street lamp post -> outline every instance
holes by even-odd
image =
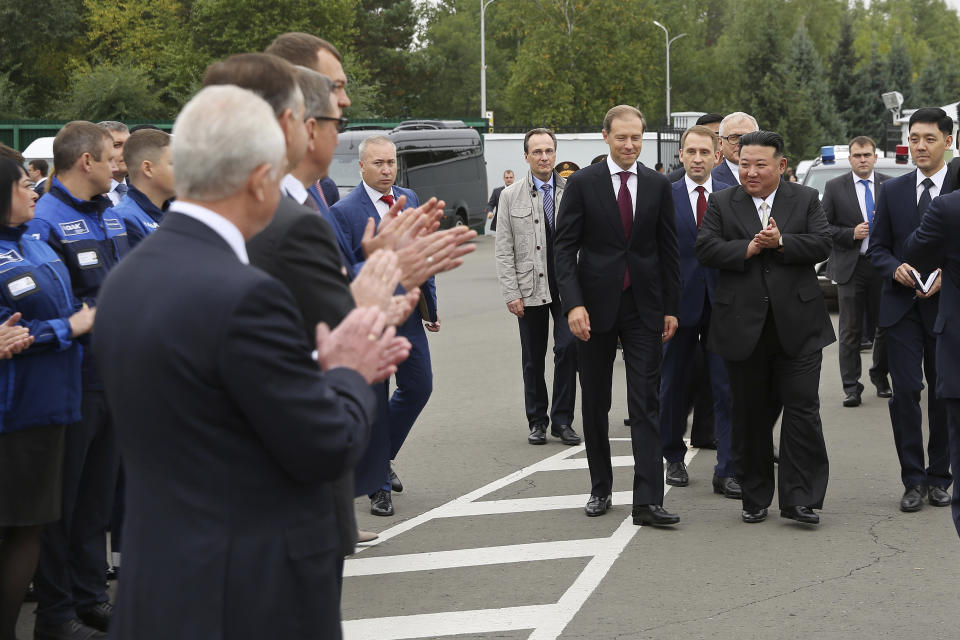
[[[486,118],[486,77],[485,54],[485,10],[494,0],[480,0],[481,5],[480,20],[481,57],[481,118]]]
[[[672,43],[678,39],[688,34],[682,33],[672,38],[669,37],[669,33],[666,27],[654,19],[653,23],[664,31],[665,35],[666,49],[666,122],[667,126],[671,126],[671,115],[670,94],[671,90],[670,79],[670,47]]]

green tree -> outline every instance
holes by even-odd
[[[847,119],[850,112],[854,107],[851,80],[854,76],[857,59],[853,47],[853,31],[851,18],[847,15],[842,22],[836,46],[830,56],[830,63],[827,77],[832,97],[837,110],[844,125],[843,137],[847,139],[852,137],[849,132]]]
[[[379,87],[377,109],[387,117],[395,117],[409,114],[421,85],[416,75],[412,74],[414,62],[412,49],[418,15],[412,0],[359,0],[355,10],[356,37],[350,44],[358,59],[363,60],[370,77]]]
[[[115,120],[150,119],[163,115],[162,109],[149,86],[149,80],[144,71],[137,68],[106,63],[95,67],[88,71],[82,69],[75,72],[72,84],[72,90],[65,99],[50,115],[60,119],[81,119],[93,121],[106,120]]]
[[[848,123],[848,131],[851,137],[858,135],[866,135],[871,137],[882,149],[886,134],[886,127],[890,120],[889,112],[885,108],[880,95],[889,90],[886,61],[878,55],[875,47],[867,62],[857,71],[852,81],[851,100],[850,106],[844,115]]]

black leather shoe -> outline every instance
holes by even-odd
[[[876,388],[877,397],[882,398],[888,398],[892,397],[892,390],[886,376],[871,377],[871,380]]]
[[[665,483],[673,486],[684,487],[689,485],[689,476],[685,464],[681,461],[677,462],[672,462],[668,463],[665,478]]]
[[[861,394],[856,392],[849,392],[848,394],[847,392],[843,401],[843,406],[848,408],[853,407],[858,407],[861,403]]]
[[[93,606],[82,609],[77,609],[77,613],[80,620],[83,624],[87,626],[102,632],[107,632],[112,614],[113,610],[113,605],[109,602],[103,602]]]
[[[37,594],[33,582],[31,582],[28,586],[27,590],[24,597],[24,602],[37,602]]]
[[[623,421],[624,426],[630,427],[630,423],[629,418],[624,418]]]
[[[82,623],[77,619],[72,619],[59,624],[45,624],[42,620],[37,620],[34,631],[34,640],[88,640],[103,639],[107,638],[107,634],[90,627]]]
[[[371,496],[371,506],[370,508],[371,514],[379,516],[394,516],[391,492],[383,490],[379,490]]]
[[[702,443],[695,443],[691,442],[692,447],[700,449],[717,450],[718,444],[716,440],[713,440]]]
[[[635,525],[658,526],[667,526],[677,524],[680,519],[678,515],[666,511],[662,506],[656,505],[635,505],[632,512],[633,522]]]
[[[528,437],[528,443],[532,445],[541,445],[546,444],[546,429],[545,425],[535,425],[530,427],[530,433]]]
[[[859,346],[859,351],[868,351],[872,349],[874,345],[874,341],[867,339],[862,339]]]
[[[560,439],[563,444],[568,445],[579,445],[581,442],[581,437],[574,431],[570,425],[563,425],[555,426],[555,425],[551,427],[551,434],[552,436]]]
[[[915,512],[921,510],[923,504],[923,500],[927,495],[927,488],[919,485],[908,487],[904,493],[899,507],[902,512]]]
[[[118,579],[119,575],[120,568],[116,566],[111,566],[107,568],[106,577],[108,581],[114,581]]]
[[[714,475],[712,482],[714,493],[724,495],[724,497],[738,500],[742,498],[742,490],[738,481],[732,477],[721,477]]]
[[[775,464],[779,464],[779,451],[778,447],[775,446],[773,449],[773,461]]]
[[[585,512],[587,516],[592,517],[604,515],[612,505],[612,496],[600,497],[593,495],[591,495],[585,507]]]
[[[746,509],[742,510],[741,517],[744,523],[759,523],[765,521],[769,511],[765,508],[761,508],[754,510],[748,510]]]
[[[403,491],[403,484],[394,470],[391,463],[389,475],[391,484],[392,491],[399,493]]]
[[[781,518],[791,519],[804,524],[820,524],[820,517],[808,507],[804,506],[794,506],[794,507],[781,508],[780,515]]]
[[[928,493],[928,500],[931,505],[939,507],[945,507],[950,505],[951,498],[947,491],[939,487],[934,486],[930,486]]]

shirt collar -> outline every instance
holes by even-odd
[[[368,185],[364,181],[362,183],[367,194],[370,199],[375,205],[385,195],[393,195],[393,187],[391,186],[389,193],[385,194],[379,192]]]
[[[552,190],[554,186],[554,179],[552,171],[550,177],[548,181],[543,181],[538,178],[531,173],[531,176],[533,180],[535,188],[539,190],[543,184],[549,184]]]
[[[777,192],[777,188],[769,194],[766,198],[752,197],[755,206],[759,213],[761,203],[765,202],[769,205],[768,213],[772,212],[775,196]]]
[[[199,221],[207,226],[220,236],[230,247],[242,264],[249,264],[249,261],[244,240],[240,231],[231,221],[219,214],[198,204],[185,202],[178,200],[171,204],[170,210],[182,214]]]
[[[851,175],[855,185],[860,183],[863,179],[858,176],[853,172],[851,170]],[[875,184],[875,172],[871,172],[870,176],[866,179],[871,185]]]
[[[623,169],[616,164],[610,157],[608,153],[606,160],[608,168],[610,172],[611,176],[618,174],[623,171],[627,171],[635,175],[637,174],[637,167],[636,163],[632,164],[629,169]]]
[[[281,182],[282,189],[292,198],[297,202],[301,204],[305,203],[308,195],[306,189],[300,180],[291,174],[287,173],[283,178]]]
[[[930,177],[931,180],[938,191],[941,191],[947,171],[946,163],[939,171]],[[917,179],[916,184],[918,190],[926,176],[917,168],[916,175]]]
[[[739,166],[725,158],[724,157],[724,162],[726,162],[728,167],[735,178],[739,182]]]
[[[707,180],[701,185],[699,185],[692,180],[688,175],[684,174],[684,179],[688,194],[694,193],[697,187],[702,186],[704,187],[707,195],[713,193],[712,178],[708,172]]]

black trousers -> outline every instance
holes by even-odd
[[[879,315],[882,279],[878,271],[864,256],[859,256],[851,280],[838,286],[839,324],[839,363],[843,388],[846,393],[860,393],[863,389],[860,379],[862,370],[860,344],[863,333],[863,320],[865,313],[875,326]],[[874,335],[873,364],[870,370],[871,380],[875,381],[886,376],[888,370],[884,330],[878,327]]]
[[[104,392],[84,390],[82,400],[82,417],[80,422],[67,426],[63,480],[63,504],[61,520],[44,528],[41,553],[35,582],[38,599],[37,616],[50,623],[59,623],[76,617],[76,610],[108,601],[105,574],[107,568],[105,531],[110,519],[119,465],[119,460],[113,428]]]
[[[819,411],[819,386],[822,350],[792,357],[783,352],[771,311],[767,317],[761,336],[752,354],[744,361],[727,361],[731,389],[733,421],[733,448],[742,455],[739,461],[744,510],[754,510],[771,506],[775,485],[772,434],[781,401],[783,413],[781,431],[777,488],[780,507],[803,506],[821,509],[827,486],[829,468]]]
[[[956,398],[948,398],[944,400],[947,410],[949,432],[951,464],[953,469],[960,469],[960,399]],[[960,535],[960,489],[958,489],[957,483],[954,483],[953,489],[952,510],[952,514],[954,522],[958,535]]]
[[[560,300],[556,297],[551,304],[525,307],[523,317],[518,318],[520,336],[524,387],[525,409],[529,426],[545,425],[549,422],[556,426],[573,424],[576,394],[577,350],[573,343],[575,339],[562,312]],[[554,366],[553,381],[553,402],[550,406],[545,379],[545,360],[550,330],[551,315],[553,320],[553,362]]]
[[[936,395],[936,336],[926,330],[919,310],[914,306],[897,322],[886,329],[891,368],[891,381],[893,396],[888,402],[895,443],[901,468],[901,478],[905,487],[931,485],[946,489],[952,481],[950,466],[946,405]],[[929,426],[926,467],[924,463],[924,448],[923,419],[921,407],[921,392],[924,387],[924,377],[927,383],[927,419]]]
[[[593,495],[604,496],[612,493],[613,478],[608,434],[609,430],[608,416],[611,405],[612,377],[618,339],[622,345],[626,372],[628,412],[634,461],[633,505],[663,505],[663,469],[662,448],[659,430],[659,389],[662,342],[660,332],[652,333],[644,327],[631,290],[621,295],[618,317],[614,327],[608,332],[592,332],[588,342],[578,341],[583,428]]]

